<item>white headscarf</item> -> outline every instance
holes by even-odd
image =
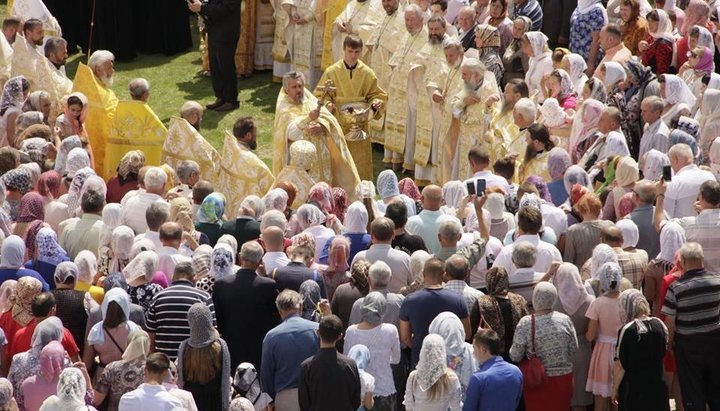
[[[123,361],[132,361],[140,358],[145,359],[150,352],[150,342],[148,333],[141,329],[138,329],[128,335],[127,342],[127,346],[122,356]]]
[[[578,96],[582,95],[584,85],[588,78],[585,72],[587,65],[583,57],[579,54],[572,53],[563,57],[567,59],[569,66],[569,74],[571,79],[573,83],[574,89]]]
[[[417,250],[411,255],[409,264],[411,273],[414,281],[418,282],[419,284],[423,284],[424,280],[423,271],[426,261],[433,257],[424,250]]]
[[[652,149],[644,154],[644,165],[642,170],[644,179],[652,181],[660,181],[662,175],[662,171],[664,166],[670,165],[669,159],[666,154],[654,149]]]
[[[708,87],[705,91],[702,100],[699,121],[701,129],[705,129],[706,125],[720,123],[720,90],[711,89]]]
[[[62,170],[64,175],[72,177],[79,170],[90,166],[90,159],[88,154],[86,150],[81,147],[75,147],[69,152],[65,161],[64,166]]]
[[[110,302],[114,302],[120,307],[124,314],[126,322],[131,333],[140,329],[136,324],[129,320],[130,310],[130,297],[124,289],[116,287],[106,292],[101,307],[101,311],[103,319],[106,317],[108,308]],[[105,339],[105,329],[103,321],[100,321],[93,326],[88,334],[87,340],[89,345],[96,345],[104,343]]]
[[[422,392],[425,392],[435,384],[447,371],[447,361],[445,343],[442,337],[436,334],[429,334],[424,338],[419,356],[419,361],[416,368],[416,379]]]
[[[103,208],[102,215],[102,220],[103,224],[101,229],[100,238],[100,247],[104,246],[109,247],[111,243],[112,235],[114,229],[122,224],[122,206],[117,203],[110,203]]]
[[[720,179],[720,137],[716,137],[713,141],[710,146],[709,155],[710,166],[717,179]]]
[[[668,104],[674,105],[676,104],[683,103],[690,107],[695,107],[696,99],[690,88],[688,86],[680,77],[670,74],[664,74],[663,76],[665,80],[665,94],[664,101]]]
[[[367,227],[369,216],[366,208],[363,203],[359,201],[355,201],[348,207],[343,224],[345,232],[349,234],[362,233],[367,233]]]
[[[621,156],[622,157],[629,156],[630,154],[625,137],[619,132],[615,131],[611,131],[607,136],[605,146],[602,150],[598,158],[601,159],[605,159],[613,155]]]
[[[671,21],[666,11],[661,9],[656,9],[658,16],[658,26],[657,31],[653,32],[649,32],[651,36],[656,39],[663,39],[671,43],[675,43],[675,38],[673,34],[673,26]]]
[[[130,252],[134,243],[134,231],[128,226],[121,225],[115,228],[112,233],[111,244],[111,248],[113,253],[113,257],[110,264],[109,272],[120,272],[129,261],[130,257]]]
[[[264,203],[266,211],[273,209],[281,211],[285,211],[287,207],[287,203],[289,199],[287,192],[284,190],[279,188],[275,188],[270,190],[263,198]],[[260,216],[256,216],[256,218],[260,219]]]
[[[21,237],[16,235],[12,235],[3,240],[0,258],[0,268],[5,269],[17,269],[24,265],[25,259],[25,255],[26,249],[25,244]]]
[[[685,230],[677,222],[669,221],[664,224],[660,232],[659,241],[660,239],[660,252],[658,257],[663,260],[670,263],[674,262],[675,253],[679,250],[686,241]]]
[[[92,283],[94,275],[97,273],[98,265],[96,256],[91,251],[87,250],[81,250],[76,256],[74,261],[78,269],[78,281],[80,281],[88,283]]]
[[[603,6],[601,0],[579,0],[577,3],[577,9],[580,14],[586,14],[595,8],[601,8],[606,16],[605,8]],[[605,18],[605,23],[607,23],[607,16]]]
[[[594,279],[598,279],[599,269],[602,265],[606,263],[611,262],[617,263],[618,259],[617,255],[613,249],[608,244],[601,243],[596,246],[593,250],[591,260],[591,277]]]
[[[44,401],[41,408],[45,411],[76,411],[84,409],[91,409],[85,405],[84,398],[87,390],[85,380],[82,373],[78,368],[71,367],[65,369],[61,372],[57,386],[57,395],[52,395]]]
[[[438,334],[444,339],[447,357],[448,365],[458,363],[457,359],[460,359],[461,368],[454,370],[460,379],[462,386],[467,387],[472,374],[477,368],[477,362],[474,357],[472,345],[465,342],[466,337],[463,325],[457,315],[451,312],[442,312],[436,316],[429,326],[428,332],[431,334]]]
[[[532,78],[536,75],[535,71],[539,62],[543,59],[547,58],[551,53],[548,48],[548,38],[544,33],[537,31],[532,31],[525,33],[525,35],[529,42],[534,55],[529,58],[529,64],[525,79]]]
[[[621,64],[617,62],[613,61],[608,61],[603,63],[605,70],[605,75],[603,83],[608,93],[614,89],[618,82],[626,80],[627,74],[625,70]]]
[[[463,182],[455,180],[456,181],[449,181],[444,184],[442,188],[442,196],[444,203],[443,211],[447,214],[455,216],[459,210],[462,201],[468,194],[466,186]]]
[[[560,302],[566,314],[573,315],[584,304],[587,299],[588,294],[587,290],[584,286],[576,266],[570,263],[562,263],[553,277],[553,282],[557,289]]]
[[[636,247],[639,240],[639,230],[637,225],[630,219],[620,219],[615,225],[621,230],[623,237],[623,241],[622,248],[632,247]]]
[[[127,266],[122,270],[128,283],[140,277],[145,277],[146,282],[150,282],[154,274],[157,270],[158,262],[158,257],[155,251],[142,251],[133,258]]]
[[[314,205],[310,204],[304,204],[298,208],[297,213],[297,219],[301,229],[304,230],[307,228],[320,225],[326,221],[326,216],[319,208]]]
[[[377,182],[377,190],[379,195],[382,200],[392,197],[400,195],[398,179],[393,170],[384,170],[378,175]]]
[[[217,280],[218,279],[234,274],[233,273],[235,258],[231,247],[226,244],[217,244],[213,250],[211,256],[209,275]]]

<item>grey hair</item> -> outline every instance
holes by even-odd
[[[440,236],[447,240],[458,240],[462,234],[462,227],[459,221],[454,218],[448,218],[444,219],[439,223],[438,232]]]
[[[647,103],[650,109],[651,110],[655,112],[662,111],[664,107],[664,103],[662,99],[660,97],[656,96],[650,96],[645,98],[642,102]]]
[[[63,46],[67,46],[67,41],[61,37],[50,37],[45,41],[44,51],[45,57],[49,57],[50,54],[59,52],[59,51]]]
[[[177,166],[176,171],[178,177],[181,182],[185,183],[189,180],[193,173],[200,173],[200,167],[198,163],[192,160],[184,160]]]
[[[262,259],[264,252],[262,248],[258,242],[254,241],[247,241],[242,245],[240,253],[240,259],[254,264],[259,263]]]
[[[526,120],[535,120],[537,116],[537,106],[533,101],[528,98],[520,98],[516,103],[513,109],[515,111],[519,114]]]
[[[176,279],[181,277],[186,278],[192,279],[195,275],[195,270],[191,261],[182,261],[178,262],[174,269],[174,273],[173,278]]]
[[[535,246],[530,243],[526,241],[522,241],[515,244],[513,248],[512,257],[512,262],[519,268],[529,268],[534,266],[537,260],[537,250]]]
[[[296,310],[300,309],[302,302],[302,298],[299,293],[293,290],[289,289],[285,289],[277,296],[275,304],[276,304],[276,308],[280,311]]]
[[[464,6],[458,11],[458,15],[464,12],[471,13],[471,14],[474,20],[475,19],[477,15],[475,8],[470,6]]]
[[[475,73],[483,75],[486,71],[486,66],[478,59],[473,57],[465,58],[461,64],[461,69],[466,68]]]
[[[144,178],[144,185],[148,188],[158,189],[162,189],[167,181],[167,175],[163,169],[159,167],[150,167],[147,171]]]
[[[115,56],[110,51],[104,50],[97,50],[91,54],[88,60],[88,66],[94,71],[99,66],[109,61],[115,61]]]
[[[244,198],[239,207],[239,210],[237,210],[237,215],[245,215],[243,211],[244,208],[250,208],[254,213],[253,218],[257,219],[265,213],[265,205],[262,199],[255,195],[249,195]]]
[[[267,211],[262,215],[260,225],[260,230],[263,231],[267,228],[273,226],[279,228],[285,232],[287,224],[287,219],[284,213],[278,210],[273,209]]]
[[[674,145],[669,149],[667,154],[669,158],[673,157],[682,159],[686,161],[693,161],[693,154],[691,149],[689,145],[683,143],[679,143]]]
[[[160,201],[156,201],[149,205],[146,210],[145,213],[146,222],[149,228],[153,231],[158,231],[161,225],[169,220],[170,210],[169,205],[165,202]]]
[[[457,38],[453,37],[448,37],[444,40],[443,41],[442,46],[444,50],[454,48],[458,50],[462,49],[463,47],[461,42]]]
[[[150,88],[150,84],[146,79],[142,78],[135,78],[130,81],[128,88],[130,95],[133,100],[138,100],[142,98],[145,94],[149,92]]]
[[[374,288],[385,288],[389,283],[392,277],[392,273],[390,268],[388,264],[381,260],[375,262],[370,266],[368,276]]]
[[[679,249],[679,253],[681,258],[686,261],[700,261],[704,260],[704,252],[702,247],[699,243],[695,242],[687,242]]]
[[[290,80],[295,80],[302,81],[303,85],[306,84],[306,80],[304,75],[305,74],[299,71],[290,71],[283,75],[282,82],[282,86],[286,91]]]
[[[416,4],[412,3],[407,6],[404,11],[406,13],[410,11],[413,12],[419,17],[424,13],[422,9]]]
[[[634,191],[638,197],[643,203],[648,204],[652,204],[655,200],[656,197],[655,184],[645,180],[637,182],[634,188]]]
[[[203,113],[203,108],[201,104],[196,101],[187,101],[181,106],[180,111],[180,116],[185,119],[191,115],[196,114],[201,117]]]

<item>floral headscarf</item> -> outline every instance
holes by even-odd
[[[668,104],[673,105],[683,103],[690,107],[694,107],[696,102],[696,98],[686,83],[681,78],[676,75],[668,74],[663,74],[665,85],[664,101]]]
[[[400,195],[399,185],[397,177],[393,170],[384,170],[378,175],[377,182],[377,190],[379,195],[382,200],[392,197]]]
[[[331,214],[333,214],[342,222],[344,221],[345,215],[347,209],[347,205],[348,197],[347,192],[343,188],[339,187],[333,187],[331,190],[333,198],[333,202],[334,206],[331,211]]]
[[[669,159],[666,154],[654,149],[653,149],[644,154],[643,175],[644,179],[652,181],[660,181],[662,175],[662,171],[664,166],[670,165]]]
[[[406,178],[401,179],[398,184],[400,193],[405,195],[415,201],[419,201],[421,198],[421,194],[419,189],[417,185],[413,179],[408,177],[404,177]]]
[[[140,169],[144,166],[146,161],[144,152],[140,150],[133,150],[126,153],[122,158],[119,163],[117,170],[119,176],[123,179],[127,179],[129,174],[133,173],[137,175]]]
[[[10,298],[12,305],[11,311],[13,319],[19,323],[23,327],[27,325],[33,318],[31,309],[32,299],[42,292],[42,284],[38,279],[28,276],[24,276],[19,279],[13,293]]]
[[[112,258],[109,269],[109,272],[121,272],[129,262],[131,249],[134,242],[134,231],[128,226],[121,225],[115,228],[112,232],[111,240]]]
[[[302,318],[312,321],[319,322],[320,318],[320,314],[318,311],[318,305],[321,299],[321,292],[318,283],[313,280],[306,280],[301,285],[299,289],[299,293],[303,301],[302,314]]]
[[[192,264],[195,271],[195,277],[198,279],[206,276],[209,272],[211,261],[213,249],[210,245],[205,244],[198,247],[193,254],[192,259]]]
[[[70,136],[63,139],[60,145],[57,155],[55,164],[54,169],[56,171],[62,176],[64,175],[66,166],[66,162],[69,154],[73,149],[78,148],[82,148],[82,142],[80,138],[76,135]],[[88,161],[89,163],[89,156]]]
[[[262,199],[264,203],[266,211],[274,209],[274,210],[283,211],[287,208],[289,197],[286,191],[280,188],[273,188]]]
[[[483,44],[482,48],[493,47],[501,48],[501,40],[500,33],[497,27],[487,24],[478,24],[475,29],[475,33],[476,39],[481,39]]]
[[[560,83],[561,89],[560,93],[557,97],[562,99],[568,96],[576,94],[574,88],[573,82],[571,77],[565,70],[561,69],[556,70],[560,77]]]
[[[598,271],[598,279],[600,284],[600,288],[604,295],[614,292],[619,290],[620,284],[623,277],[622,269],[620,267],[617,262],[608,262],[601,266]]]
[[[226,204],[225,196],[221,193],[217,192],[213,192],[204,199],[199,209],[198,210],[196,220],[200,223],[208,223],[222,225],[222,219],[224,212],[225,202]]]
[[[42,196],[36,192],[29,192],[23,196],[20,203],[18,216],[16,220],[18,222],[31,222],[37,220],[44,220],[44,204]]]
[[[322,210],[316,206],[311,204],[303,204],[297,211],[297,219],[301,229],[304,230],[309,227],[321,225],[326,221],[326,217]]]
[[[30,88],[30,85],[27,79],[22,76],[18,76],[10,79],[5,83],[0,101],[0,113],[4,114],[8,109],[13,107],[19,109],[21,109],[25,101],[24,90]]]
[[[95,171],[88,166],[76,171],[69,188],[68,195],[65,199],[65,203],[68,205],[68,209],[72,214],[77,210],[81,203],[81,192],[86,181],[92,176],[96,175]]]
[[[58,244],[57,233],[49,227],[42,227],[39,231],[36,237],[36,241],[38,252],[38,261],[45,262],[56,266],[67,259],[67,252]]]
[[[593,250],[590,262],[591,277],[594,279],[599,279],[600,272],[599,271],[601,266],[607,263],[612,262],[616,264],[618,263],[618,259],[617,254],[609,245],[603,243],[596,245]]]
[[[569,65],[569,74],[572,81],[574,85],[575,92],[579,95],[583,92],[582,87],[584,86],[584,82],[587,81],[587,76],[584,74],[587,68],[587,64],[582,56],[575,53],[571,53],[564,56],[563,58],[567,60]]]
[[[235,261],[235,257],[231,247],[225,244],[217,244],[213,250],[211,256],[209,275],[217,280],[230,275],[233,274],[233,270]]]
[[[31,177],[29,171],[25,169],[21,168],[16,168],[9,171],[2,176],[2,179],[5,185],[8,190],[12,189],[17,191],[24,195],[32,189],[31,184]]]
[[[584,286],[578,270],[576,266],[570,263],[562,263],[553,277],[553,281],[557,289],[559,299],[565,313],[572,316],[584,304],[587,299],[588,294],[587,290]]]
[[[37,191],[41,196],[46,197],[50,199],[58,199],[60,191],[61,179],[60,175],[56,171],[52,170],[42,173],[37,185]]]
[[[314,185],[310,190],[308,197],[308,202],[316,202],[320,207],[323,212],[327,213],[331,213],[334,207],[333,197],[332,193],[331,188],[327,183],[323,182],[319,182]]]
[[[627,70],[633,78],[634,82],[637,86],[641,87],[647,83],[652,79],[653,75],[652,69],[650,67],[644,66],[640,60],[636,58],[631,58],[626,64]]]
[[[66,160],[63,175],[71,179],[72,179],[76,172],[81,169],[90,167],[90,160],[88,152],[84,148],[78,147],[72,149],[69,153]]]

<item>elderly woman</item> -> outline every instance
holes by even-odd
[[[569,152],[574,164],[575,164],[583,158],[588,150],[592,147],[601,134],[598,129],[599,119],[605,107],[603,102],[593,99],[586,99],[583,103],[580,111],[576,114],[569,142]]]
[[[442,410],[459,411],[461,408],[462,390],[457,374],[447,367],[447,356],[445,348],[445,343],[442,337],[436,334],[429,334],[424,338],[420,353],[420,358],[416,368],[409,376],[403,403],[407,411],[419,411]]]
[[[386,298],[380,292],[372,292],[364,297],[361,309],[361,322],[348,328],[345,333],[344,350],[346,356],[354,345],[363,345],[369,348],[370,354],[370,361],[364,370],[375,378],[374,402],[377,409],[394,409],[397,402],[395,385],[391,365],[399,363],[401,357],[398,331],[394,325],[382,322],[387,306]]]
[[[51,341],[41,350],[39,360],[39,369],[36,374],[25,379],[22,384],[22,389],[23,397],[20,402],[26,411],[38,411],[44,400],[50,396],[57,393],[57,386],[60,374],[65,366],[65,357],[66,353],[61,343],[57,341]]]
[[[36,243],[36,255],[29,261],[24,264],[25,268],[37,271],[50,286],[50,289],[55,289],[54,274],[59,263],[70,260],[65,250],[59,245],[56,233],[49,227],[43,227],[38,232],[35,239]]]
[[[124,196],[130,191],[138,189],[140,169],[144,166],[146,161],[144,153],[140,150],[133,150],[126,153],[121,159],[117,168],[117,175],[110,178],[107,184],[107,203],[120,203]]]
[[[573,164],[570,156],[566,150],[559,147],[555,147],[550,150],[548,154],[547,165],[551,180],[547,185],[552,201],[555,206],[559,206],[567,201],[568,197],[564,184],[564,176],[567,169]]]
[[[514,330],[520,320],[529,313],[527,301],[520,295],[510,292],[509,275],[503,267],[494,267],[486,272],[486,294],[478,299],[478,310],[473,310],[471,314],[471,329],[490,328],[497,332],[500,339],[500,353],[508,362],[510,358],[508,353],[514,337]]]
[[[35,278],[26,276],[18,279],[15,287],[10,296],[9,300],[11,307],[0,315],[0,327],[4,331],[9,343],[12,343],[12,340],[18,330],[28,325],[33,318],[31,308],[32,300],[43,291],[41,281]],[[9,363],[5,361],[4,366],[6,371]]]
[[[416,214],[415,201],[409,197],[400,193],[398,180],[396,174],[391,170],[384,170],[378,175],[377,182],[377,190],[381,200],[375,202],[378,211],[384,213],[387,205],[399,198],[406,204],[408,211],[408,217]]]
[[[720,136],[720,90],[706,89],[703,96],[699,114],[700,133],[699,136],[699,145],[703,153],[703,157],[706,162],[710,162],[710,147],[716,137]]]
[[[406,296],[424,287],[423,271],[425,262],[433,256],[423,250],[417,250],[411,255],[410,262],[410,270],[412,275],[413,281],[410,285],[402,287],[399,294]]]
[[[503,84],[512,79],[524,79],[528,66],[528,56],[521,46],[523,36],[529,31],[532,25],[532,21],[527,16],[520,16],[512,22],[512,39],[506,48],[502,58],[505,70],[504,80]]]
[[[601,60],[599,36],[601,28],[608,23],[607,13],[600,0],[586,0],[578,3],[577,7],[572,14],[570,21],[570,30],[569,47],[572,52],[578,54],[584,58],[588,67],[586,71],[587,74],[593,73],[597,65]]]
[[[475,44],[479,53],[479,58],[486,68],[495,75],[497,84],[501,84],[504,73],[504,68],[501,57],[501,48],[502,44],[501,39],[500,32],[497,27],[487,24],[478,24],[475,29]]]
[[[79,252],[74,261],[74,262],[78,268],[78,277],[75,285],[75,289],[81,291],[86,292],[86,299],[91,305],[95,306],[102,303],[104,292],[103,288],[93,285],[95,280],[94,279],[97,273],[97,260],[94,254],[88,250],[84,250]]]
[[[60,375],[59,381],[57,387],[57,394],[51,396],[44,401],[40,409],[43,411],[60,411],[73,410],[96,411],[94,407],[88,406],[84,400],[87,396],[88,390],[91,390],[91,385],[88,380],[87,373],[84,369],[72,368],[65,368]]]
[[[29,171],[20,167],[18,167],[7,172],[1,177],[6,187],[7,191],[4,206],[10,217],[14,222],[18,217],[22,197],[26,194],[31,191],[32,187],[31,176]]]
[[[5,378],[0,378],[0,410],[7,411],[17,411],[18,409],[17,403],[13,395],[13,387],[11,383]]]
[[[16,235],[11,235],[4,240],[2,244],[0,258],[0,282],[11,279],[17,280],[21,277],[28,276],[32,277],[40,281],[44,292],[49,289],[49,283],[35,270],[24,266],[25,261],[26,247],[25,243],[21,238]]]
[[[544,99],[544,94],[542,84],[543,78],[553,70],[551,52],[548,47],[548,38],[541,32],[527,32],[522,38],[521,45],[524,51],[529,57],[529,67],[525,76],[525,80],[531,97],[535,95],[537,100],[540,104]]]
[[[348,262],[352,261],[357,253],[367,249],[370,245],[371,239],[367,231],[368,222],[369,218],[367,210],[361,201],[355,201],[347,209],[343,223],[343,235],[350,243],[350,249],[347,258]],[[331,244],[338,236],[333,236],[326,242],[320,259],[320,263],[327,264],[330,251]]]
[[[366,260],[357,260],[351,266],[350,271],[351,277],[349,282],[339,285],[336,289],[331,302],[331,311],[343,320],[343,324],[349,324],[349,320],[353,305],[355,301],[367,295],[369,291],[369,286],[368,279],[369,269],[371,264]]]
[[[485,23],[497,28],[500,34],[501,40],[500,53],[501,57],[505,52],[507,48],[513,40],[513,21],[508,18],[507,9],[508,4],[506,0],[491,0],[489,8],[489,15]],[[497,84],[502,84],[499,80]]]
[[[643,155],[640,162],[643,175],[643,179],[657,182],[661,180],[662,176],[663,168],[670,165],[669,158],[666,154],[654,149],[652,149]]]
[[[123,209],[120,204],[108,204],[103,208],[102,215],[102,227],[100,233],[98,253],[98,272],[100,276],[107,276],[110,272],[110,263],[113,257],[111,248],[112,244],[112,237],[114,229],[122,224],[122,215]]]
[[[220,337],[213,325],[213,315],[209,308],[203,303],[194,303],[188,311],[188,321],[190,328],[190,337],[182,342],[178,350],[178,386],[192,393],[199,410],[228,410],[230,399],[230,355],[226,342]]]
[[[320,208],[312,204],[304,204],[298,209],[297,214],[298,222],[303,233],[311,234],[315,240],[315,262],[318,263],[324,247],[326,243],[335,233],[333,230],[323,225],[326,221],[326,216]]]
[[[571,319],[566,315],[553,310],[559,293],[553,285],[547,282],[540,282],[535,287],[533,294],[533,306],[535,310],[534,314],[524,316],[517,325],[512,345],[509,351],[511,359],[518,362],[536,354],[544,366],[548,381],[537,387],[530,387],[524,386],[523,392],[527,411],[544,410],[566,410],[570,408],[573,392],[573,360],[578,347],[577,336]]]
[[[613,397],[619,403],[620,409],[638,409],[669,410],[669,402],[667,388],[663,379],[663,359],[665,355],[668,336],[668,330],[660,319],[650,316],[650,309],[648,303],[639,290],[631,289],[622,292],[618,298],[619,308],[621,319],[624,324],[619,334],[614,374]]]
[[[477,361],[473,354],[473,346],[465,341],[467,340],[462,322],[459,319],[456,314],[449,312],[442,312],[435,317],[428,328],[428,332],[432,334],[437,334],[444,338],[447,356],[447,364],[457,375],[460,381],[464,397],[471,377],[478,367]]]
[[[93,364],[96,356],[99,360],[98,368],[95,373],[95,378],[99,377],[106,366],[112,362],[120,360],[127,347],[127,342],[129,334],[140,329],[138,325],[129,319],[130,311],[130,299],[127,293],[121,288],[112,288],[106,295],[101,308],[103,320],[92,327],[88,333],[82,360],[87,364]]]
[[[234,274],[235,254],[231,247],[225,244],[217,244],[213,250],[210,257],[210,265],[208,275],[201,278],[197,281],[196,288],[200,289],[207,292],[212,295],[214,289],[214,285],[217,280],[224,277]]]
[[[691,108],[696,104],[696,99],[688,85],[678,76],[670,74],[662,74],[658,79],[660,86],[660,93],[665,102],[665,106],[663,110],[662,119],[668,127],[673,128],[673,122],[679,115],[689,115]]]
[[[624,89],[626,105],[623,115],[623,131],[629,138],[627,139],[633,143],[632,152],[634,157],[639,151],[640,142],[644,129],[645,123],[641,116],[641,103],[647,97],[656,94],[654,84],[655,76],[650,68],[642,64],[638,58],[633,58],[626,63],[627,79],[623,84],[622,88]],[[649,85],[653,83],[652,87]]]
[[[126,267],[122,271],[128,283],[128,292],[131,302],[142,306],[146,312],[149,308],[154,296],[163,289],[158,285],[151,282],[153,275],[157,271],[158,259],[156,252],[152,251],[142,251],[134,257]]]
[[[625,95],[620,86],[626,81],[627,74],[623,66],[619,63],[612,61],[608,61],[600,64],[599,74],[600,78],[603,82],[607,95],[606,106],[616,107],[623,113],[626,104]]]
[[[213,192],[204,199],[198,210],[196,218],[195,229],[208,237],[209,245],[214,247],[222,233],[222,227],[226,201],[224,194],[217,192]]]
[[[104,370],[94,387],[95,393],[95,398],[94,405],[99,406],[107,399],[108,400],[107,407],[107,411],[117,411],[120,399],[123,394],[133,390],[144,382],[144,375],[145,361],[150,351],[150,341],[149,336],[144,330],[136,330],[129,334],[126,347],[121,360],[111,362]]]

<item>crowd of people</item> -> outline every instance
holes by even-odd
[[[355,0],[331,3],[291,0],[275,5],[270,32],[261,7],[240,7],[239,2],[212,0],[187,4],[207,25],[210,67],[216,101],[207,108],[226,112],[238,108],[235,74],[223,61],[242,45],[245,58],[264,59],[282,84],[276,106],[270,167],[257,156],[258,125],[252,117],[239,117],[218,150],[202,137],[204,108],[188,100],[166,127],[152,111],[150,82],[140,77],[129,81],[127,101],[113,93],[115,53],[103,49],[93,52],[70,81],[64,68],[69,46],[50,19],[24,15],[5,18],[0,37],[0,240],[0,376],[0,410],[229,410],[528,411],[589,410],[720,410],[720,93],[717,2],[621,0],[538,1]],[[372,150],[383,148],[385,171],[373,170]],[[220,28],[238,19],[258,22],[256,51],[252,24]],[[354,110],[365,111],[368,121],[359,133]],[[22,12],[30,0],[17,0],[12,10]]]

